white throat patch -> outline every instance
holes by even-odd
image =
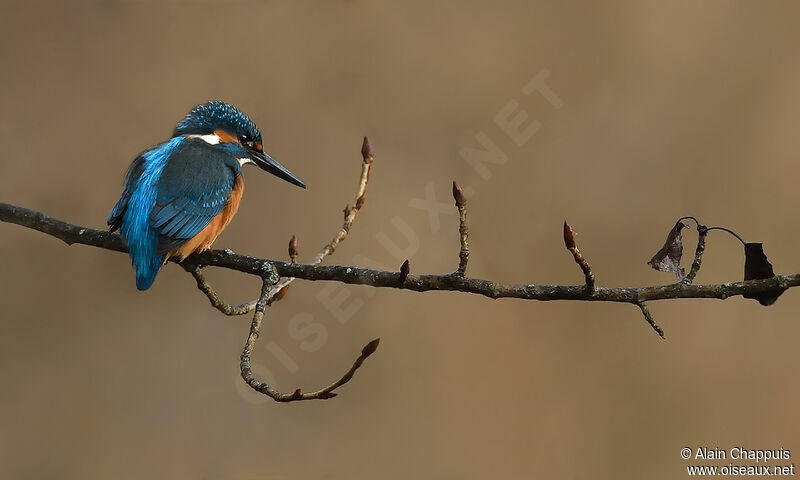
[[[246,164],[250,163],[254,164],[255,162],[250,158],[245,158],[239,158],[237,159],[240,165],[240,166],[244,166]]]

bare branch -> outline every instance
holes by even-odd
[[[237,254],[228,250],[210,250],[199,254],[192,255],[183,261],[185,267],[210,266],[225,268],[260,277],[265,269],[274,269],[282,277],[290,277],[314,281],[335,281],[343,283],[398,288],[420,292],[436,290],[458,291],[482,295],[491,298],[513,298],[548,301],[553,300],[576,300],[629,303],[644,301],[685,298],[709,298],[724,299],[745,294],[778,293],[800,285],[800,273],[781,275],[771,278],[706,285],[690,285],[679,283],[655,286],[637,287],[596,287],[594,294],[588,295],[584,285],[575,286],[530,284],[505,284],[493,281],[449,274],[441,275],[408,275],[404,283],[399,285],[400,271],[384,271],[348,266],[298,264],[258,258]],[[63,240],[69,244],[82,244],[122,252],[127,252],[124,242],[117,234],[74,225],[49,217],[43,213],[0,202],[0,221],[18,224],[50,235]]]
[[[261,294],[255,308],[255,312],[247,339],[240,358],[240,369],[242,378],[254,390],[270,397],[278,402],[287,402],[318,399],[327,399],[335,397],[337,394],[334,390],[350,381],[358,368],[362,365],[365,359],[375,352],[380,339],[374,339],[365,346],[349,370],[338,380],[319,390],[309,393],[304,393],[298,388],[292,393],[282,393],[263,381],[257,379],[253,374],[251,364],[251,356],[260,333],[261,326],[266,308],[272,300],[270,293],[275,286],[274,278],[263,277]]]
[[[344,222],[332,240],[307,264],[295,264],[298,253],[297,238],[293,236],[289,243],[290,263],[240,255],[228,250],[211,250],[191,255],[179,264],[195,278],[198,287],[207,297],[212,305],[226,315],[239,315],[254,312],[249,334],[241,355],[241,376],[251,388],[280,402],[331,398],[337,395],[334,390],[348,382],[367,357],[376,350],[379,340],[375,339],[366,345],[349,370],[338,380],[319,390],[309,393],[297,389],[292,393],[282,393],[253,376],[251,365],[251,356],[260,332],[266,308],[283,297],[290,283],[297,278],[314,281],[327,281],[403,289],[421,292],[435,290],[455,291],[481,295],[491,298],[514,298],[545,301],[556,300],[573,300],[627,303],[638,305],[647,323],[664,339],[664,332],[655,322],[645,302],[654,300],[688,298],[726,298],[739,295],[756,299],[764,305],[771,304],[785,290],[800,285],[800,273],[774,276],[771,264],[767,261],[760,244],[745,244],[746,254],[748,246],[755,245],[761,254],[755,268],[745,264],[745,277],[751,280],[711,285],[692,285],[693,280],[700,269],[707,231],[714,229],[729,230],[722,227],[706,227],[690,216],[697,223],[699,238],[691,271],[679,283],[644,287],[598,287],[589,265],[577,247],[572,228],[564,221],[564,243],[584,273],[585,285],[507,284],[465,276],[469,253],[465,197],[459,185],[453,181],[453,195],[459,215],[460,248],[458,269],[454,273],[442,275],[411,275],[409,260],[404,261],[399,271],[384,271],[348,266],[321,266],[323,259],[332,254],[347,236],[358,213],[365,203],[365,194],[374,157],[368,140],[365,136],[362,146],[362,169],[354,205],[344,208]],[[0,203],[0,221],[16,224],[42,232],[62,240],[69,245],[76,243],[122,252],[128,252],[123,239],[117,234],[74,225],[22,207]],[[202,274],[202,269],[208,266],[221,267],[261,277],[262,289],[258,299],[248,304],[230,305],[221,300]],[[649,263],[662,271],[661,257],[668,258],[681,277],[684,271],[677,266],[682,250],[679,234],[684,225],[679,220],[668,237],[666,244]]]
[[[10,204],[0,202],[0,221],[16,224],[42,232],[61,240],[68,245],[72,245],[76,243],[93,246],[115,251],[127,253],[128,249],[123,239],[118,235],[102,230],[97,230],[70,224],[66,222],[53,218],[41,212]]]

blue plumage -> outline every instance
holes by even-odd
[[[236,177],[241,174],[241,168],[235,156],[219,146],[212,146],[199,139],[190,139],[180,147],[167,163],[156,186],[158,192],[156,202],[152,209],[152,225],[160,234],[156,252],[163,254],[173,250],[196,235],[217,215],[222,211],[232,191]]]
[[[243,186],[240,179],[242,162],[252,162],[267,171],[297,185],[306,187],[299,179],[263,151],[260,132],[252,120],[233,106],[220,102],[209,102],[194,108],[175,128],[172,139],[147,150],[134,159],[125,178],[123,193],[108,218],[110,231],[119,230],[128,247],[132,263],[136,270],[137,289],[144,290],[150,287],[169,253],[182,257],[207,248],[235,214]],[[219,216],[215,224],[209,225]]]
[[[164,260],[164,255],[156,252],[158,233],[150,226],[150,214],[156,202],[157,191],[154,187],[167,163],[169,157],[186,139],[182,137],[176,137],[143,153],[140,168],[131,169],[126,184],[126,191],[132,192],[122,206],[124,196],[115,208],[108,223],[118,222],[115,218],[121,215],[120,232],[128,246],[133,265],[136,269],[136,284],[138,289],[145,290],[152,284]]]

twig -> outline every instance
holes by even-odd
[[[222,312],[223,314],[231,316],[236,316],[249,313],[251,309],[248,303],[235,306],[230,305],[221,300],[216,292],[206,280],[199,267],[195,266],[196,267],[187,270],[196,280],[198,288],[207,296],[212,306]]]
[[[278,402],[287,402],[318,399],[327,399],[335,397],[337,394],[334,390],[350,381],[358,368],[362,365],[365,359],[375,352],[379,343],[379,339],[374,339],[365,346],[349,370],[338,380],[319,390],[309,393],[304,393],[298,388],[292,393],[282,393],[266,383],[256,378],[253,374],[251,364],[251,356],[260,333],[261,326],[266,308],[272,300],[270,294],[276,283],[268,277],[262,277],[262,285],[261,294],[256,304],[255,311],[248,336],[240,358],[240,369],[242,378],[251,388],[258,392],[266,395]]]
[[[345,208],[343,225],[331,241],[321,249],[308,265],[318,265],[328,256],[334,253],[339,244],[346,238],[360,210],[363,206],[365,202],[365,196],[371,169],[374,159],[371,144],[367,136],[364,136],[361,149],[362,161],[362,168],[354,206],[351,208]],[[269,296],[272,297],[295,280],[295,277],[282,278],[275,286],[271,287]]]
[[[580,267],[585,277],[585,285],[588,292],[592,294],[595,290],[595,278],[587,261],[586,261],[577,247],[574,237],[574,232],[570,225],[565,220],[564,225],[564,242],[566,247],[570,252],[572,254],[575,261]]]
[[[664,333],[660,326],[656,324],[648,308],[644,302],[639,302],[637,303],[644,317],[647,322],[662,339],[666,339]]]
[[[698,234],[698,239],[695,253],[695,257],[691,266],[690,271],[682,281],[687,284],[692,284],[694,279],[699,271],[702,262],[702,258],[704,251],[706,238],[708,233],[708,228],[698,222],[697,226]]]
[[[460,240],[459,265],[455,275],[464,276],[466,271],[469,256],[468,233],[468,228],[466,218],[466,200],[463,191],[456,181],[453,181],[452,190],[453,195],[459,216],[459,234]]]

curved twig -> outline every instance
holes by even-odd
[[[337,394],[334,390],[350,381],[356,371],[363,363],[378,347],[379,339],[372,340],[365,346],[349,370],[338,380],[319,390],[309,393],[304,393],[298,388],[292,393],[282,393],[265,382],[255,378],[251,366],[251,356],[260,333],[260,329],[262,324],[266,308],[272,301],[271,293],[276,284],[277,277],[263,276],[261,294],[255,306],[255,311],[248,336],[240,358],[240,370],[242,378],[254,390],[270,397],[278,402],[286,402],[334,398]]]

